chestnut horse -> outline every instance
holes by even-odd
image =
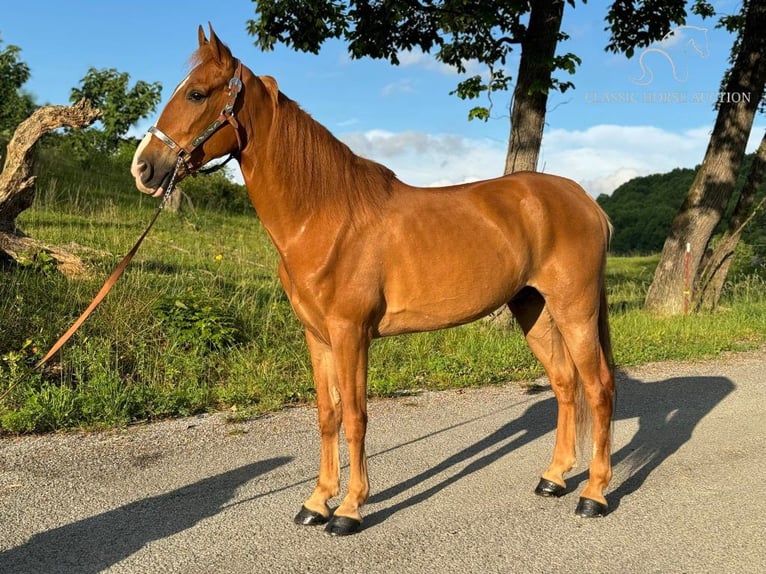
[[[177,172],[178,178],[188,175],[210,160],[230,154],[237,158],[252,202],[279,255],[278,275],[294,310],[303,325],[313,367],[321,444],[317,485],[294,520],[301,524],[325,524],[328,533],[345,536],[361,529],[361,508],[370,494],[365,453],[368,350],[373,338],[451,327],[473,321],[507,304],[517,319],[533,352],[545,367],[558,403],[557,431],[552,460],[534,492],[544,496],[562,496],[566,488],[564,476],[575,464],[576,433],[586,430],[593,445],[588,479],[575,512],[581,516],[601,516],[608,507],[603,493],[611,478],[610,434],[614,389],[604,279],[611,224],[593,199],[577,184],[565,178],[536,173],[518,173],[500,178],[441,188],[415,188],[399,181],[389,168],[356,155],[280,91],[274,78],[255,75],[238,61],[210,28],[209,40],[200,26],[199,47],[192,57],[192,68],[136,151],[131,170],[139,190],[159,197]],[[349,446],[349,481],[346,495],[333,513],[327,502],[340,494],[339,435],[341,424]],[[579,423],[588,414],[591,425]]]

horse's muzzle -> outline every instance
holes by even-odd
[[[174,157],[165,157],[165,153],[152,153],[146,149],[150,136],[149,134],[136,150],[131,167],[131,173],[135,179],[136,187],[141,191],[154,197],[160,197],[166,188],[173,174],[175,167]]]

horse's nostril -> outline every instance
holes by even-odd
[[[151,179],[153,170],[152,169],[151,164],[141,159],[136,165],[138,173],[142,181],[142,182],[146,183]]]

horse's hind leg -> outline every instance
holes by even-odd
[[[557,327],[546,307],[544,299],[535,289],[527,288],[510,302],[509,306],[524,332],[529,346],[545,369],[558,403],[557,428],[553,458],[547,470],[543,473],[535,493],[542,496],[560,496],[565,493],[566,485],[563,475],[575,465],[575,443],[576,439],[575,418],[575,403],[576,369]]]
[[[589,479],[578,504],[577,514],[581,516],[600,516],[606,512],[607,504],[604,494],[612,475],[610,456],[611,444],[611,422],[613,410],[614,382],[611,368],[608,363],[607,350],[603,348],[599,332],[600,324],[600,314],[606,312],[597,292],[580,291],[577,296],[568,298],[565,303],[551,296],[547,298],[548,307],[557,325],[570,356],[576,368],[592,418],[592,455],[589,471]]]

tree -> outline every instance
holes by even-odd
[[[0,249],[11,255],[12,259],[17,259],[20,253],[28,251],[38,252],[44,250],[57,261],[63,272],[78,272],[82,270],[82,265],[79,259],[66,251],[50,245],[46,245],[18,233],[15,221],[17,216],[31,205],[33,199],[36,176],[32,174],[33,165],[32,152],[37,141],[47,132],[63,127],[81,127],[90,125],[99,117],[100,111],[92,106],[87,100],[82,100],[73,106],[44,106],[38,109],[18,126],[7,148],[7,155],[3,170],[0,174]]]
[[[0,179],[0,248],[15,259],[23,252],[37,252],[44,250],[57,261],[62,270],[75,271],[83,266],[77,257],[57,247],[43,244],[23,235],[16,227],[16,217],[31,205],[35,195],[34,154],[35,146],[42,136],[63,127],[70,131],[64,136],[53,138],[54,145],[63,147],[84,159],[99,153],[114,155],[125,150],[122,137],[131,125],[154,110],[159,101],[161,88],[159,83],[137,82],[133,88],[128,88],[129,75],[111,69],[99,71],[91,68],[81,82],[81,87],[72,90],[73,106],[44,106],[35,110],[31,97],[20,90],[29,77],[29,67],[19,60],[20,48],[12,46],[0,51],[0,135],[14,133],[7,146],[6,157]],[[98,119],[102,120],[103,130],[87,129]]]
[[[30,71],[28,65],[19,59],[21,50],[18,46],[10,45],[2,49],[2,39],[0,39],[0,142],[7,142],[16,126],[34,110],[34,105],[31,95],[21,91],[22,87],[30,77]]]
[[[156,109],[161,97],[161,84],[157,82],[151,83],[139,81],[129,88],[129,74],[112,68],[99,70],[91,67],[80,83],[80,87],[71,89],[70,101],[74,102],[84,99],[88,99],[103,112],[101,120],[102,128],[83,130],[73,137],[79,152],[87,156],[94,148],[105,153],[113,153],[118,147],[122,137],[126,134],[129,128],[139,120],[146,117]]]
[[[571,82],[560,82],[551,76],[556,69],[561,68],[573,75],[577,63],[581,63],[580,59],[572,54],[558,57],[554,56],[558,41],[566,37],[559,32],[563,16],[564,1],[532,1],[528,25],[521,41],[521,55],[511,114],[511,127],[504,174],[525,170],[536,171],[542,139],[549,92],[551,88],[557,88],[563,92],[572,86]]]
[[[733,191],[755,115],[763,96],[766,83],[766,36],[762,35],[766,24],[766,3],[754,0],[746,0],[738,17],[723,22],[733,30],[738,30],[739,34],[732,51],[732,65],[725,76],[721,92],[727,96],[720,101],[717,117],[704,159],[684,202],[674,219],[652,282],[648,291],[645,306],[650,311],[664,315],[681,314],[685,309],[687,272],[693,277],[697,277],[710,240],[726,209]],[[688,260],[684,258],[688,247],[689,251]],[[621,0],[624,5],[632,0]]]
[[[756,194],[763,184],[766,177],[766,134],[765,134],[752,161],[745,184],[740,194],[728,223],[727,229],[713,250],[708,250],[709,255],[704,258],[699,275],[698,287],[695,299],[695,309],[713,309],[717,307],[729,269],[733,260],[736,246],[740,240],[744,229],[754,218],[766,202],[766,195],[755,205]]]
[[[473,99],[485,95],[491,99],[492,92],[508,90],[512,79],[503,69],[513,48],[519,45],[521,56],[511,112],[511,131],[505,171],[536,170],[543,129],[548,93],[552,90],[566,91],[573,83],[556,79],[553,75],[558,69],[573,74],[580,59],[573,54],[554,55],[558,41],[567,37],[560,30],[565,2],[561,0],[425,0],[420,2],[389,0],[384,2],[321,0],[258,0],[255,7],[257,18],[248,22],[248,29],[261,49],[268,50],[281,43],[301,51],[317,53],[324,41],[330,38],[342,38],[347,41],[350,55],[354,58],[368,57],[386,59],[396,66],[402,51],[417,49],[434,54],[436,59],[465,73],[467,61],[476,61],[489,67],[488,77],[473,76],[460,82],[453,93],[464,99]],[[469,118],[489,119],[491,109],[478,105],[469,112]],[[573,7],[576,0],[567,0]]]

